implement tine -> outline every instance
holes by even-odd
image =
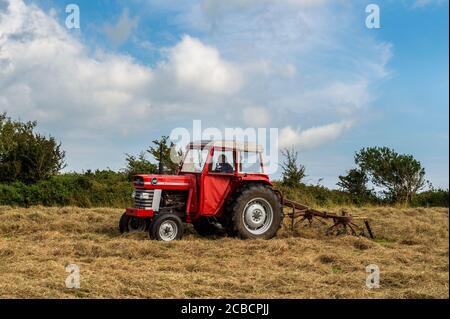
[[[357,234],[355,230],[354,229],[351,224],[348,224],[348,226],[350,229],[353,236],[357,236]]]
[[[373,234],[372,230],[368,221],[369,220],[364,220],[364,223],[371,239],[375,239],[374,235]]]

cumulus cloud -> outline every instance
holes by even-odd
[[[182,103],[196,98],[196,94],[226,94],[235,92],[239,89],[242,82],[239,71],[231,64],[221,58],[217,50],[192,37],[186,36],[175,46],[167,49],[167,60],[153,69],[136,62],[133,58],[124,55],[98,52],[92,57],[80,41],[72,36],[51,17],[34,5],[28,5],[18,0],[9,2],[8,10],[0,15],[0,109],[19,115],[27,114],[27,116],[45,123],[51,121],[70,122],[63,124],[65,128],[115,128],[124,123],[151,121],[157,116],[171,111],[169,102],[165,95],[173,94],[173,89],[184,92]],[[179,109],[179,111],[189,112],[189,107]]]
[[[310,128],[302,131],[298,129],[294,129],[289,126],[282,129],[279,134],[279,143],[280,147],[289,147],[293,146],[303,150],[313,148],[328,142],[336,140],[342,133],[351,128],[353,123],[350,121],[344,121],[340,122],[334,123]]]
[[[165,66],[168,70],[173,72],[178,83],[184,87],[195,88],[215,93],[224,94],[229,94],[237,92],[240,88],[242,84],[242,77],[237,67],[231,63],[224,61],[216,48],[204,45],[201,41],[186,35],[179,44],[169,50],[170,54],[169,59],[169,63]]]
[[[148,101],[145,95],[146,87],[152,83],[152,70],[138,64],[130,57],[119,55],[100,53],[94,57],[89,56],[85,47],[73,37],[52,18],[34,5],[27,5],[21,1],[10,1],[7,12],[0,14],[0,88],[0,108],[14,114],[36,119],[45,122],[59,122],[66,127],[102,127],[116,124],[120,120],[143,116],[148,110]]]

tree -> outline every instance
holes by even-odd
[[[141,152],[137,157],[129,154],[126,154],[127,167],[125,168],[125,172],[130,180],[134,175],[143,174],[154,174],[158,172],[157,164],[152,163],[146,159],[145,152]]]
[[[360,203],[360,204],[369,201],[377,200],[373,190],[369,189],[367,185],[369,179],[366,173],[360,169],[356,168],[348,171],[346,175],[338,177],[340,181],[336,184],[340,187],[346,192],[350,194],[355,202]]]
[[[21,181],[27,183],[35,183],[58,173],[65,165],[64,160],[65,156],[65,152],[61,150],[61,143],[58,143],[54,137],[46,137],[35,132],[34,131],[37,125],[37,122],[25,122],[15,121],[10,118],[3,112],[0,116],[0,181],[6,182]]]
[[[179,166],[179,163],[183,155],[183,151],[177,151],[174,143],[170,141],[168,136],[162,136],[161,138],[153,141],[154,146],[150,146],[148,150],[142,152],[137,156],[126,154],[126,159],[127,165],[125,169],[125,172],[131,180],[132,176],[139,174],[175,174]],[[146,153],[149,153],[157,164],[151,161],[146,158]]]
[[[364,148],[355,154],[355,163],[359,166],[361,170],[367,173],[371,178],[372,183],[380,187],[385,188],[384,193],[389,200],[393,202],[403,202],[410,203],[415,194],[425,186],[425,170],[417,160],[411,155],[403,154],[399,154],[392,149],[385,147],[372,147],[370,148]]]
[[[291,187],[297,187],[301,185],[302,181],[305,176],[305,167],[298,163],[298,152],[293,149],[289,149],[285,148],[287,149],[282,150],[282,154],[285,158],[285,160],[281,165],[283,170],[282,175],[282,181],[283,185]]]
[[[365,195],[368,191],[367,184],[369,180],[365,172],[359,169],[352,169],[347,172],[347,175],[343,176],[338,176],[340,181],[336,184],[347,192],[353,195]]]
[[[169,140],[169,136],[163,136],[158,140],[154,140],[152,143],[155,145],[150,147],[147,151],[149,153],[153,156],[158,163],[158,170],[161,175],[165,173],[170,174],[175,174],[179,166],[180,160],[183,156],[183,152],[175,150],[175,144]]]

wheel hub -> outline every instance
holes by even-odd
[[[243,215],[244,223],[245,228],[251,233],[255,235],[260,235],[266,232],[270,227],[273,221],[273,211],[270,204],[266,200],[262,198],[258,198],[253,200],[248,203],[244,209]]]
[[[159,233],[160,237],[163,241],[170,241],[175,239],[177,235],[178,229],[178,228],[175,222],[168,220],[169,221],[164,221],[161,225],[159,229]]]
[[[264,208],[261,204],[257,203],[252,203],[247,209],[245,216],[246,222],[249,227],[253,228],[257,228],[264,224],[264,222],[266,218],[266,213]]]

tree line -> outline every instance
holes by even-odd
[[[420,162],[411,155],[407,154],[399,154],[394,149],[386,147],[367,147],[355,153],[354,160],[356,167],[348,170],[346,174],[339,176],[339,181],[337,184],[342,190],[352,196],[356,201],[365,202],[370,202],[383,201],[387,203],[401,203],[410,204],[415,196],[428,185],[431,190],[434,190],[430,182],[425,180],[425,169]],[[282,175],[282,184],[289,187],[297,187],[303,184],[306,170],[304,165],[298,163],[298,152],[293,149],[286,149],[281,152],[286,159],[282,165],[283,170]],[[378,188],[379,192],[375,191],[374,187]]]
[[[0,205],[14,204],[21,205],[41,204],[48,205],[60,205],[69,204],[85,206],[98,205],[122,205],[129,200],[130,180],[133,175],[144,173],[156,173],[175,174],[179,164],[171,162],[171,153],[174,145],[166,135],[152,141],[152,145],[137,155],[125,154],[125,168],[117,172],[109,170],[86,171],[82,173],[60,173],[65,166],[65,155],[60,142],[51,136],[44,136],[36,132],[37,123],[14,120],[4,114],[0,114]],[[337,184],[340,190],[331,190],[319,185],[307,185],[304,181],[306,174],[306,167],[299,162],[298,152],[293,149],[282,150],[283,159],[281,180],[275,184],[291,193],[301,194],[311,199],[308,204],[321,205],[333,201],[342,204],[389,204],[398,203],[440,206],[448,206],[448,190],[435,189],[425,179],[425,170],[420,162],[411,155],[398,153],[394,150],[386,147],[368,147],[356,152],[354,157],[355,167],[348,170],[345,175],[341,175]],[[428,190],[423,190],[429,184]]]

